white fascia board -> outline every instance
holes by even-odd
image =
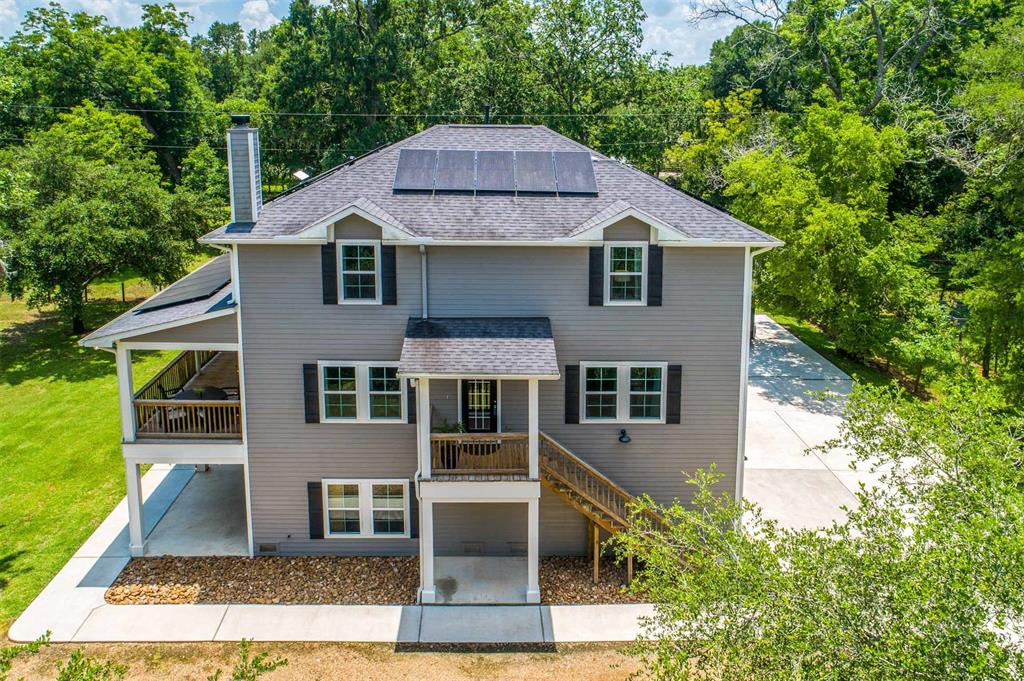
[[[237,352],[239,348],[239,343],[197,342],[133,342],[129,340],[118,342],[118,346],[132,350],[176,350],[183,351],[187,350],[202,351],[233,352]]]
[[[597,240],[560,237],[547,240],[453,240],[434,239],[427,237],[411,237],[399,239],[381,239],[381,245],[473,247],[575,247],[600,246],[605,243],[602,238]],[[215,240],[200,239],[199,242],[208,245],[320,245],[328,243],[328,238],[297,238],[293,236],[282,236],[273,238],[257,238],[235,239],[219,238]],[[659,240],[659,244],[665,247],[716,248],[775,248],[785,244],[781,241],[767,242],[723,241],[704,239],[689,239],[684,241]]]
[[[155,464],[159,463],[180,464],[246,464],[244,446],[240,443],[189,442],[178,439],[168,439],[141,443],[143,442],[122,443],[122,452],[125,459],[131,462],[141,464]]]
[[[453,481],[424,478],[420,483],[420,499],[437,502],[458,503],[494,503],[525,502],[540,497],[540,481]]]
[[[93,339],[88,339],[78,342],[82,347],[112,347],[114,342],[138,336],[187,325],[235,314],[234,308],[232,307],[178,320],[138,328]]]

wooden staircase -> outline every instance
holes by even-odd
[[[586,517],[589,521],[588,536],[588,554],[592,555],[594,562],[594,582],[598,582],[600,548],[599,543],[599,530],[603,529],[610,534],[615,534],[629,528],[628,506],[635,499],[632,495],[547,435],[539,433],[539,463],[541,483]],[[632,579],[633,566],[631,555],[627,561],[628,579]]]

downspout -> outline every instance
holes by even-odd
[[[427,272],[427,254],[425,245],[420,244],[419,249],[421,260],[421,316],[424,320],[428,318],[428,295]]]

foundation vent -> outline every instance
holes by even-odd
[[[484,542],[480,541],[472,541],[470,542],[462,542],[463,550],[463,555],[472,556],[482,556],[484,553]]]
[[[274,555],[278,553],[278,544],[274,543],[259,543],[257,549],[257,553],[261,555]]]
[[[508,552],[510,556],[527,556],[527,546],[525,542],[512,541],[514,542],[508,542]]]

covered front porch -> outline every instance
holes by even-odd
[[[437,318],[409,320],[398,375],[411,381],[416,406],[421,580],[418,599],[424,603],[540,603],[539,570],[539,514],[540,480],[539,380],[558,380],[559,374],[549,319],[545,318]]]

